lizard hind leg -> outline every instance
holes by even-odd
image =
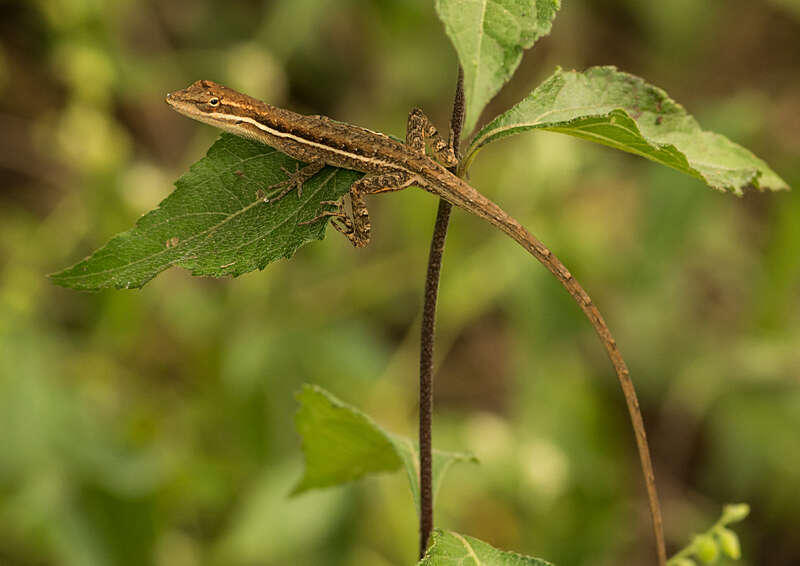
[[[316,216],[308,220],[298,223],[298,226],[302,226],[312,224],[326,218],[331,218],[331,225],[339,232],[346,236],[351,243],[356,247],[364,247],[367,243],[362,243],[356,239],[353,223],[349,216],[345,211],[344,204],[341,199],[337,201],[321,201],[320,205],[336,206],[336,210],[322,212]]]
[[[368,175],[351,185],[349,193],[351,208],[351,214],[346,213],[342,201],[324,201],[320,204],[336,205],[337,209],[333,211],[325,211],[310,220],[299,223],[299,225],[306,225],[328,217],[333,217],[332,224],[335,229],[345,235],[354,247],[361,248],[368,245],[371,235],[371,225],[365,198],[365,195],[401,190],[411,185],[417,181],[416,177],[404,171],[399,171],[391,173]]]
[[[452,139],[448,141],[444,140],[430,120],[420,108],[413,108],[409,114],[407,123],[406,140],[406,144],[412,149],[422,154],[425,153],[426,142],[429,142],[432,150],[438,159],[447,167],[455,167],[458,163],[452,143]]]

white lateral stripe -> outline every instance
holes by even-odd
[[[244,117],[227,114],[216,113],[214,116],[228,122],[246,122],[271,135],[291,139],[301,144],[313,146],[327,151],[340,154],[359,161],[370,163],[401,170],[408,171],[406,168],[393,163],[378,159],[363,156],[316,142],[288,133],[273,129],[249,117]]]

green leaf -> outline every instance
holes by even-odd
[[[749,505],[742,503],[740,504],[729,504],[724,507],[721,518],[705,533],[694,536],[690,543],[667,561],[667,566],[694,566],[695,562],[687,557],[695,556],[704,563],[714,563],[718,558],[721,550],[724,554],[737,560],[741,555],[740,542],[736,533],[725,527],[728,523],[741,521],[749,514]]]
[[[716,532],[721,548],[725,555],[733,559],[738,560],[741,556],[741,547],[739,539],[736,533],[727,528],[721,527]]]
[[[264,203],[264,196],[269,197],[268,187],[287,178],[284,169],[294,172],[297,161],[264,144],[223,133],[204,157],[176,182],[176,190],[160,203],[159,207],[140,218],[133,229],[117,235],[92,256],[50,277],[57,284],[75,289],[92,290],[110,287],[121,288],[138,288],[173,264],[192,270],[193,275],[214,276],[237,276],[263,267],[277,259],[291,257],[300,246],[323,237],[326,221],[303,226],[297,224],[320,213],[320,200],[335,200],[347,192],[351,184],[363,175],[357,172],[327,167],[306,183],[300,200],[293,191],[278,202]]]
[[[301,436],[306,465],[303,478],[292,493],[298,493],[314,488],[326,487],[352,481],[369,474],[400,469],[403,462],[398,454],[393,441],[386,432],[363,413],[339,400],[323,389],[312,385],[305,385],[296,397],[300,405],[295,421],[297,429]]]
[[[466,168],[470,164],[477,151],[488,143],[507,136],[537,129],[563,133],[633,153],[696,177],[715,189],[726,190],[741,195],[745,187],[776,190],[788,189],[787,184],[762,161],[746,149],[718,134],[702,130],[696,121],[663,91],[630,74],[617,71],[615,67],[595,67],[583,72],[558,70],[519,104],[496,118],[476,135],[467,151]]]
[[[298,493],[314,488],[326,487],[355,480],[369,474],[396,470],[405,465],[415,505],[419,511],[419,461],[417,447],[410,439],[386,432],[371,419],[357,409],[344,403],[322,388],[307,384],[296,396],[300,406],[296,418],[296,425],[302,439],[306,463],[304,476],[292,493]],[[472,455],[433,450],[434,498],[446,472],[453,464],[463,461],[477,461]]]
[[[444,24],[446,32],[454,46],[464,73],[464,85],[466,104],[465,133],[472,130],[486,104],[510,78],[520,63],[524,49],[530,48],[536,40],[550,32],[552,22],[560,6],[560,0],[436,0],[437,14]]]
[[[703,563],[711,563],[716,561],[719,555],[719,547],[716,541],[710,535],[704,534],[696,537],[694,542],[697,556]]]
[[[397,451],[404,463],[408,477],[413,499],[418,513],[420,512],[420,465],[418,445],[406,437],[391,435]],[[478,459],[470,453],[449,452],[433,449],[433,457],[432,470],[434,479],[433,486],[433,496],[435,501],[444,476],[451,466],[460,462],[478,463]]]
[[[480,540],[453,532],[436,530],[433,535],[433,543],[423,559],[419,562],[417,566],[552,566],[551,563],[536,558],[524,556],[516,553],[499,550]]]
[[[732,523],[739,522],[745,519],[748,515],[750,511],[750,506],[746,503],[740,503],[738,504],[728,504],[724,506],[721,520],[720,522],[726,525]]]

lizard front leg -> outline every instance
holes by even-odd
[[[319,172],[326,165],[321,160],[307,164],[302,169],[296,162],[294,173],[282,167],[283,172],[287,175],[287,179],[278,183],[272,185],[266,189],[268,190],[283,188],[276,196],[265,199],[265,202],[274,202],[279,200],[296,187],[298,198],[302,197],[302,190],[303,184]]]
[[[351,208],[351,214],[347,214],[341,201],[322,201],[322,204],[338,206],[335,211],[325,211],[310,220],[299,223],[299,225],[307,225],[327,217],[333,217],[332,226],[338,231],[345,235],[354,247],[363,248],[370,242],[371,225],[364,195],[381,193],[405,189],[417,181],[415,176],[404,171],[390,173],[368,175],[351,185],[349,193]]]
[[[458,160],[455,155],[451,140],[448,142],[443,139],[427,116],[418,108],[413,108],[409,114],[407,123],[406,144],[413,150],[424,155],[425,151],[426,141],[430,143],[431,148],[438,159],[447,167],[453,167],[458,164]]]

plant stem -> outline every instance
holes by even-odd
[[[500,229],[517,242],[549,270],[569,293],[584,312],[604,346],[615,370],[624,396],[634,432],[649,502],[659,566],[666,566],[666,554],[661,511],[657,495],[653,468],[638,399],[626,364],[604,319],[587,293],[565,266],[549,249],[518,222],[493,203],[478,193],[471,207],[479,215]]]
[[[442,259],[452,205],[444,199],[440,199],[430,247],[424,294],[424,302],[421,329],[420,357],[419,414],[420,488],[420,539],[419,554],[421,560],[424,556],[433,527],[432,427],[433,401],[433,378],[435,319]],[[459,67],[451,121],[451,142],[457,158],[460,154],[459,147],[464,114],[463,70]],[[456,166],[450,170],[456,172]]]

